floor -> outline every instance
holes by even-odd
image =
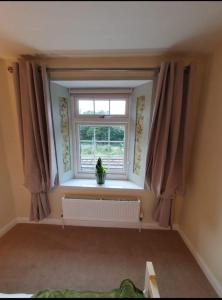
[[[63,231],[62,227],[51,225],[19,224],[0,239],[0,292],[7,293],[23,292],[32,293],[40,289],[50,288],[54,289],[65,288],[80,290],[108,290],[119,286],[121,279],[131,278],[141,290],[144,284],[145,264],[147,260],[152,261],[156,270],[161,297],[216,297],[215,293],[177,232],[160,230],[144,230],[140,233],[133,229],[116,229],[73,227],[66,227]]]

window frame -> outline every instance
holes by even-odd
[[[130,118],[130,107],[131,95],[124,93],[119,94],[103,93],[96,94],[98,93],[85,93],[80,94],[71,94],[72,114],[73,138],[73,155],[76,159],[74,160],[78,162],[74,164],[74,170],[75,178],[95,178],[95,172],[85,172],[81,170],[80,153],[80,148],[79,125],[89,125],[94,126],[99,125],[99,126],[103,125],[108,126],[112,125],[120,126],[124,126],[125,128],[124,143],[125,141],[124,158],[124,172],[107,172],[107,179],[128,179],[129,153],[128,149],[129,147],[129,140]],[[80,115],[78,112],[78,101],[85,98],[86,99],[99,99],[122,100],[120,99],[126,100],[126,111],[125,115],[106,115],[90,114],[88,115],[84,114]]]
[[[100,118],[98,119],[105,118],[110,118],[115,119],[119,118],[123,119],[124,118],[128,119],[129,117],[129,95],[127,94],[84,94],[84,93],[80,95],[73,95],[74,99],[74,114],[75,118],[84,119],[88,119],[89,117]],[[91,99],[95,101],[95,100],[99,99],[103,99],[105,98],[109,98],[107,99],[115,101],[122,100],[126,100],[126,108],[125,115],[120,114],[120,115],[112,115],[92,114],[79,114],[78,111],[78,101],[81,100],[89,100]]]

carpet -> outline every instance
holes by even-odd
[[[91,228],[66,226],[64,230],[60,226],[31,224],[18,224],[0,240],[0,293],[33,293],[41,289],[65,289],[106,291],[118,287],[122,280],[128,278],[132,280],[138,288],[143,289],[144,284],[145,266],[145,261],[152,261],[157,275],[158,284],[161,297],[181,297],[185,298],[198,297],[218,297],[179,235],[176,231],[154,230],[144,230],[140,233],[134,229]]]

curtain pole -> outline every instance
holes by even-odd
[[[160,69],[160,67],[156,67],[138,68],[92,68],[87,67],[83,68],[47,68],[47,71],[52,72],[72,71],[118,71],[122,72],[135,71],[159,71]],[[9,65],[8,70],[11,74],[14,70],[12,66],[10,66]]]

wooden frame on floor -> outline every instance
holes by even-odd
[[[160,296],[157,284],[156,276],[154,268],[152,262],[146,262],[145,278],[144,291],[143,291],[145,298],[160,298]]]

